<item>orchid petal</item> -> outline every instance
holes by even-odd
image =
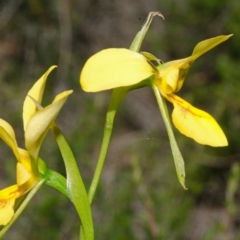
[[[167,99],[173,103],[174,109],[172,115],[173,122],[175,126],[180,132],[188,137],[193,138],[197,142],[201,144],[216,147],[227,146],[228,144],[226,137],[222,130],[218,124],[212,116],[205,112],[201,110],[194,107],[176,95],[172,94],[167,96]]]
[[[192,56],[191,58],[195,60],[196,59],[200,56],[213,48],[223,42],[229,39],[233,34],[229,34],[231,35],[225,35],[212,38],[199,42],[195,47],[193,51]]]
[[[155,84],[166,94],[170,94],[174,92],[176,92],[180,90],[184,81],[188,71],[193,62],[193,60],[191,60],[191,56],[183,59],[171,61],[158,66],[157,68],[159,71],[159,78],[156,78],[156,82]],[[161,81],[158,80],[160,79]]]
[[[17,163],[17,183],[18,185],[22,185],[28,181],[33,175],[20,163]]]
[[[31,160],[29,154],[25,149],[19,148],[18,149],[19,154],[21,161],[21,163],[28,172],[32,172]]]
[[[21,190],[25,192],[31,190],[36,184],[39,180],[37,176],[36,177],[34,173],[32,170],[31,160],[28,152],[24,149],[18,148],[19,154],[21,159],[21,163],[18,163],[17,166],[17,184],[20,186]]]
[[[224,41],[225,41],[231,37],[233,35],[226,35],[224,36],[220,36],[202,41],[197,44],[193,51],[192,55],[189,57],[182,59],[171,61],[158,66],[159,74],[161,81],[159,81],[158,77],[156,80],[156,85],[166,94],[170,94],[174,92],[178,92],[181,88],[184,82],[184,81],[189,69],[195,60],[203,54],[205,53],[216,46]]]
[[[6,121],[2,119],[0,119],[0,137],[12,150],[17,160],[20,161],[19,154],[17,148],[18,148],[14,131],[12,127]]]
[[[0,190],[0,225],[6,225],[10,222],[14,215],[14,209],[15,199],[20,196],[18,185],[13,185],[11,186],[6,188],[2,190]]]
[[[36,106],[32,100],[28,97],[30,96],[36,100],[37,102],[41,104],[43,94],[47,78],[50,73],[53,69],[57,67],[58,66],[51,66],[42,76],[33,86],[29,91],[25,99],[23,106],[23,118],[24,130],[26,130],[26,126],[29,120],[34,114],[37,110]]]
[[[91,92],[95,92],[114,88],[133,85],[138,83],[146,79],[154,74],[154,70],[147,60],[144,56],[136,52],[126,49],[106,49],[92,56],[86,63],[84,67],[80,76],[80,83],[84,91]]]
[[[71,90],[63,92],[56,97],[57,101],[56,100],[51,104],[35,113],[28,122],[25,133],[25,145],[31,157],[36,160],[43,140],[47,133],[52,123],[53,123],[65,102],[67,98],[72,92]]]

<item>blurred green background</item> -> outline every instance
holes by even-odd
[[[89,187],[99,152],[110,91],[93,94],[83,92],[79,86],[79,75],[85,61],[93,54],[105,48],[116,47],[128,47],[150,11],[160,11],[165,17],[164,21],[159,18],[154,19],[141,50],[152,53],[164,61],[188,57],[199,41],[219,35],[233,33],[233,37],[209,52],[196,61],[189,72],[183,88],[179,95],[190,102],[195,106],[208,112],[216,118],[228,137],[229,146],[224,148],[213,148],[201,146],[176,131],[176,137],[185,160],[188,190],[184,191],[178,182],[168,139],[154,96],[150,89],[146,88],[130,92],[122,104],[117,115],[110,148],[101,180],[93,205],[93,212],[95,223],[96,239],[101,240],[111,239],[118,240],[132,239],[141,240],[153,239],[184,240],[240,239],[240,215],[239,208],[240,200],[239,179],[240,141],[239,137],[240,127],[239,111],[240,93],[240,52],[239,48],[240,30],[240,2],[236,0],[140,0],[136,1],[128,0],[115,1],[99,0],[71,0],[67,1],[27,0],[0,0],[0,117],[9,122],[15,129],[19,146],[24,147],[24,138],[22,126],[22,104],[27,92],[35,81],[52,65],[58,65],[57,69],[50,74],[44,97],[44,104],[49,103],[56,94],[66,89],[74,89],[74,93],[70,96],[57,121],[73,149],[87,187]],[[79,220],[72,205],[66,198],[47,186],[44,186],[7,234],[5,239],[31,240],[78,239],[79,227]],[[0,185],[1,189],[15,182],[15,158],[4,142],[0,142],[1,159],[0,170]],[[44,142],[40,155],[50,167],[64,174],[64,165],[53,137],[49,134]],[[170,112],[173,107],[169,105]]]

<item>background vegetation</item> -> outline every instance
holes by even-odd
[[[240,239],[239,191],[240,129],[239,111],[240,93],[240,61],[239,40],[240,4],[238,0],[142,0],[134,1],[80,0],[58,1],[36,0],[2,0],[0,4],[0,117],[8,121],[15,129],[19,145],[24,148],[21,109],[26,93],[35,81],[52,65],[58,65],[58,69],[50,75],[45,94],[45,103],[51,102],[56,93],[66,89],[74,89],[74,93],[67,102],[58,119],[60,125],[75,153],[83,176],[88,187],[91,180],[99,151],[102,136],[102,132],[110,91],[93,94],[83,92],[79,86],[79,75],[84,63],[88,57],[104,48],[117,47],[128,47],[150,11],[160,11],[165,17],[165,21],[155,18],[141,50],[150,52],[164,61],[182,58],[190,55],[194,47],[199,41],[219,35],[233,33],[234,37],[203,56],[195,62],[189,73],[180,95],[189,101],[195,106],[212,114],[223,128],[229,140],[229,147],[221,148],[213,148],[201,146],[176,131],[176,136],[186,163],[187,182],[188,190],[184,191],[178,183],[166,131],[151,90],[146,88],[131,92],[124,101],[117,115],[111,144],[105,167],[93,206],[97,240],[112,239],[116,240],[131,239],[141,240],[150,239],[185,239],[190,240],[207,239]],[[78,240],[79,221],[74,209],[66,198],[48,187],[44,186],[9,232],[5,239],[33,239],[37,240],[64,239]],[[15,182],[15,162],[13,153],[0,141],[1,160],[0,175],[0,188]],[[40,154],[50,167],[64,174],[64,166],[53,137],[49,134]]]

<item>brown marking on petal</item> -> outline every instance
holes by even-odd
[[[175,95],[167,95],[167,96],[172,103],[176,102],[175,103],[177,102],[178,103],[181,105],[185,103],[181,100],[177,98],[175,98]],[[173,98],[174,101],[172,101]]]
[[[0,200],[0,208],[4,208],[4,207],[6,204],[6,200]]]
[[[6,194],[6,197],[1,199],[1,195],[0,198],[0,207],[3,206],[7,205],[6,204],[9,200],[10,199],[17,198],[23,194],[19,192],[19,189],[17,189],[17,190],[9,192],[10,193]]]
[[[188,70],[184,69],[180,69],[179,72],[179,81],[181,79],[185,79],[185,78],[187,74]]]
[[[0,208],[5,208],[5,207],[7,204],[9,199],[3,199],[5,200],[0,200]]]
[[[190,110],[189,106],[188,108],[186,108],[181,105],[179,105],[179,107],[182,113],[183,118],[187,119],[186,118],[188,112],[189,113],[196,115]]]
[[[184,70],[188,70],[188,67],[189,69],[194,62],[193,60],[188,62],[187,62],[180,66],[180,71],[181,69]]]
[[[9,195],[11,197],[15,197],[13,196],[19,195],[19,188],[18,190],[10,192]]]
[[[193,115],[197,117],[202,118],[202,116],[197,114],[189,109],[192,107],[189,103],[186,108],[185,106],[183,105],[187,103],[185,102],[180,99],[176,97],[174,96],[176,95],[168,95],[168,96],[171,100],[171,98],[175,101],[170,101],[174,104],[175,103],[176,105],[177,103],[180,108],[183,116],[185,119],[187,114],[187,113],[191,113]],[[206,116],[205,117],[206,119]]]

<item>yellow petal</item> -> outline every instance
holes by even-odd
[[[18,150],[17,151],[18,146],[17,146],[15,134],[13,128],[7,122],[2,119],[0,119],[0,137],[12,150],[17,160],[20,161]]]
[[[166,94],[170,94],[176,91],[178,82],[179,80],[179,69],[177,68],[171,68],[173,69],[169,69],[169,71],[165,73],[165,74],[162,79],[162,84],[160,86],[161,90]],[[163,72],[162,74],[164,74]]]
[[[173,122],[175,126],[180,132],[188,137],[193,138],[197,142],[201,144],[215,147],[226,146],[228,145],[228,143],[225,135],[220,127],[213,117],[207,113],[194,107],[179,97],[173,94],[165,96],[168,100],[172,102],[174,106],[174,109],[172,115]]]
[[[33,170],[32,172],[31,161],[28,153],[26,150],[18,148],[19,154],[21,159],[21,163],[17,163],[17,183],[20,187],[21,191],[25,193],[26,192],[32,189],[39,180],[39,179],[36,175],[35,177]]]
[[[47,78],[50,73],[53,69],[57,67],[58,66],[51,66],[42,76],[33,86],[29,91],[25,99],[23,106],[23,118],[24,130],[26,130],[26,126],[29,120],[34,114],[37,110],[36,106],[32,100],[27,96],[30,96],[36,100],[37,102],[41,104],[43,94]]]
[[[18,185],[22,185],[28,181],[28,180],[34,175],[30,173],[21,163],[17,163],[17,183]]]
[[[66,91],[56,96],[57,102],[55,99],[53,103],[42,109],[37,112],[30,118],[26,127],[25,136],[25,145],[30,155],[33,159],[37,159],[38,154],[43,140],[47,133],[51,125],[57,116],[65,102],[67,98],[72,92],[73,91]]]
[[[172,61],[163,64],[157,67],[159,71],[159,78],[155,78],[155,83],[161,90],[163,92],[166,94],[170,94],[176,92],[180,90],[182,86],[188,71],[193,62],[193,61],[190,56],[186,58]]]
[[[154,74],[154,70],[153,69],[144,56],[136,52],[126,49],[106,49],[96,54],[89,58],[84,67],[81,73],[80,78],[80,83],[84,91],[91,92],[95,92],[114,88],[126,86],[130,86],[138,83],[146,79]]]
[[[198,43],[195,47],[191,56],[186,58],[172,61],[162,64],[157,67],[159,71],[159,77],[161,78],[156,78],[155,83],[161,90],[163,92],[166,94],[170,94],[176,92],[180,90],[190,67],[196,59],[200,56],[213,48],[224,41],[225,41],[231,37],[233,35],[227,35],[225,36],[220,36],[205,40]]]
[[[6,225],[10,222],[14,215],[14,209],[15,199],[21,195],[19,191],[19,189],[17,185],[12,185],[14,186],[11,186],[2,190],[0,190],[0,225]]]
[[[195,47],[192,54],[192,59],[194,60],[211,49],[230,38],[233,35],[231,34],[229,35],[225,35],[212,38],[199,42]]]
[[[19,148],[18,149],[18,150],[21,161],[20,161],[21,163],[28,172],[32,172],[31,160],[29,154],[25,149]]]

